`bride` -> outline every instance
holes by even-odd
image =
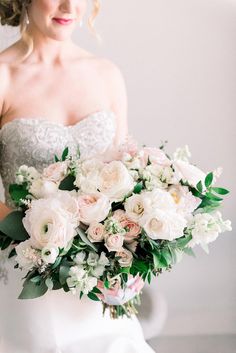
[[[5,203],[0,203],[0,220],[14,209],[8,190],[9,184],[14,182],[14,174],[20,165],[25,164],[34,166],[40,170],[53,160],[55,154],[60,155],[66,145],[75,149],[79,143],[82,156],[92,156],[120,143],[128,133],[126,92],[123,77],[116,65],[104,58],[98,57],[74,44],[71,38],[72,33],[85,16],[88,0],[1,0],[0,5],[0,15],[1,23],[16,26],[20,25],[21,37],[18,41],[0,53],[0,115],[1,119],[0,140],[0,171],[5,191]],[[22,284],[23,273],[14,269],[14,258],[8,259],[2,255],[0,274],[0,353],[149,353],[154,352],[145,341],[141,327],[135,315],[132,319],[125,318],[116,320],[110,319],[109,314],[102,316],[100,303],[84,298],[80,300],[62,291],[52,291],[37,299],[29,300],[17,300]],[[94,0],[94,9],[89,21],[91,29],[100,5],[98,0]]]

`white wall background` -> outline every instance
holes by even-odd
[[[210,254],[206,255],[201,249],[196,250],[197,259],[187,257],[170,272],[159,277],[151,287],[152,298],[163,295],[168,305],[168,316],[162,331],[163,335],[183,334],[236,333],[236,280],[235,276],[236,242],[235,202],[236,194],[235,179],[236,121],[236,0],[151,0],[147,1],[135,0],[102,0],[102,13],[98,17],[96,27],[103,38],[103,44],[99,45],[88,32],[86,28],[80,29],[73,35],[77,44],[100,55],[110,58],[120,67],[126,80],[129,105],[129,131],[142,143],[159,146],[162,140],[168,140],[167,151],[172,154],[176,147],[188,144],[192,153],[192,161],[207,172],[219,166],[223,166],[223,174],[217,185],[231,189],[231,194],[226,197],[223,216],[232,220],[233,230],[220,236],[217,241],[210,246]],[[1,48],[5,47],[7,42],[17,40],[11,31],[0,28]],[[158,332],[158,324],[153,323],[152,333]]]

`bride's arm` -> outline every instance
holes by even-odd
[[[4,203],[0,201],[0,221],[4,219],[11,211],[12,213],[12,209],[8,208]]]

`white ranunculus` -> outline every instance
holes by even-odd
[[[38,199],[42,198],[46,198],[50,197],[55,194],[58,190],[58,188],[57,184],[52,181],[44,179],[39,178],[34,180],[33,181],[29,189],[29,191],[34,197]]]
[[[184,216],[189,214],[193,212],[201,203],[202,201],[200,198],[196,197],[190,192],[188,187],[187,186],[183,186],[179,184],[180,185],[171,185],[168,189],[169,194],[170,194],[174,201],[175,205],[176,211]]]
[[[152,239],[162,239],[171,241],[184,235],[183,231],[187,224],[187,221],[182,216],[178,214],[174,211],[170,211],[158,209],[155,209],[151,214],[147,214],[141,219],[141,223],[148,236]]]
[[[195,166],[184,161],[180,160],[177,160],[173,161],[173,166],[175,171],[175,175],[176,179],[181,179],[188,182],[190,185],[196,187],[197,183],[201,180],[203,185],[203,190],[205,189],[204,184],[204,182],[206,175],[205,173]]]
[[[138,223],[141,218],[145,213],[149,213],[151,211],[152,207],[150,198],[146,197],[146,195],[144,191],[143,193],[139,194],[135,194],[125,200],[124,207],[128,218]]]
[[[130,193],[133,189],[135,185],[134,181],[128,170],[122,162],[118,161],[113,161],[106,164],[102,169],[100,173],[98,189],[99,191],[108,196],[111,201],[122,201],[126,195]]]
[[[44,262],[48,264],[51,263],[53,264],[58,256],[59,254],[59,249],[53,245],[48,244],[47,246],[43,248],[41,252],[41,256]]]
[[[88,225],[93,222],[100,222],[104,220],[107,216],[110,210],[111,206],[111,202],[107,196],[99,192],[98,192],[90,194],[78,196],[79,215],[80,221],[87,225]]]
[[[22,220],[24,226],[30,237],[32,245],[33,246],[38,249],[42,249],[49,244],[62,248],[66,247],[69,241],[76,235],[76,231],[77,223],[75,222],[76,218],[73,214],[67,211],[70,208],[68,204],[64,205],[61,201],[56,198],[50,198],[46,199],[32,200],[30,208],[26,212],[25,216]],[[64,200],[68,202],[67,196]],[[73,198],[71,198],[71,202],[74,202]]]
[[[221,213],[217,211],[210,213],[199,213],[193,216],[189,221],[188,226],[188,230],[192,236],[192,240],[188,244],[188,246],[192,247],[197,244],[203,245],[215,241],[219,234],[225,231],[232,231],[231,221],[229,220],[223,221]]]
[[[18,244],[15,248],[17,255],[15,258],[16,262],[20,265],[19,266],[25,270],[30,271],[32,268],[41,264],[41,257],[38,251],[32,247],[31,241],[29,239],[25,241]]]

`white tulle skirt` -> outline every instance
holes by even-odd
[[[154,351],[145,341],[142,329],[136,315],[131,319],[126,318],[114,320],[110,319],[109,312],[103,318],[102,311],[102,307],[100,302],[93,302],[85,297],[80,300],[71,294],[60,290],[47,292],[45,296],[31,300],[21,300],[17,299],[22,287],[22,278],[24,273],[13,268],[14,264],[13,259],[9,259],[7,264],[8,276],[8,283],[0,282],[0,353],[154,353]]]

